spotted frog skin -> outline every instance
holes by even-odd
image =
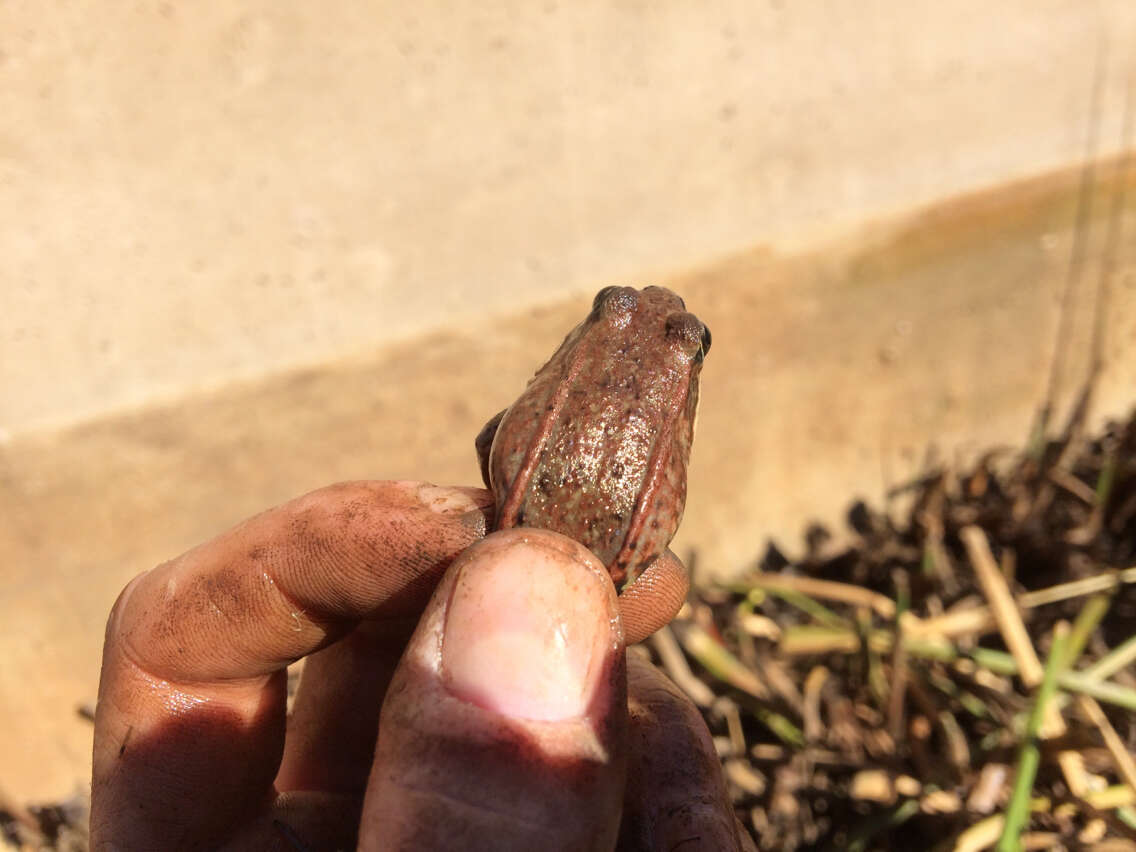
[[[547,528],[585,544],[607,567],[617,586],[637,576],[665,551],[680,522],[685,501],[688,460],[693,437],[700,371],[711,342],[709,329],[686,309],[681,297],[664,288],[607,287],[596,295],[591,312],[567,337],[513,405],[489,421],[476,440],[484,481],[496,499],[496,530],[520,526]]]

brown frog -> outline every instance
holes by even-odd
[[[551,529],[583,543],[607,566],[617,586],[629,577],[633,581],[654,563],[668,562],[668,570],[682,572],[682,591],[686,588],[685,571],[666,549],[679,524],[685,503],[687,466],[694,430],[700,370],[711,341],[709,329],[686,309],[681,297],[664,288],[607,287],[598,293],[588,316],[573,330],[512,406],[489,421],[476,440],[484,480],[496,499],[496,529],[524,526]],[[625,599],[638,586],[639,597],[658,597],[646,577],[628,587]],[[668,620],[674,609],[654,621],[652,629]],[[665,604],[676,609],[682,598]]]

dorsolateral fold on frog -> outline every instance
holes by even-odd
[[[681,520],[686,496],[686,478],[699,393],[699,374],[711,341],[709,329],[688,310],[680,296],[663,287],[606,287],[596,295],[591,311],[569,335],[511,406],[490,420],[476,440],[483,478],[496,499],[496,529],[527,526],[553,530],[583,543],[605,563],[616,585],[637,578],[663,555]]]

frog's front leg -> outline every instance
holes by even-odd
[[[492,490],[493,486],[490,480],[489,467],[490,451],[500,423],[507,410],[505,408],[488,421],[475,439],[475,446],[479,461],[484,484],[486,488]]]

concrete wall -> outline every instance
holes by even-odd
[[[479,317],[558,299],[608,282],[638,280],[757,243],[799,244],[833,228],[1071,162],[1080,157],[1101,33],[1109,34],[1104,137],[1111,146],[1124,65],[1136,52],[1136,5],[1127,0],[1027,0],[731,2],[498,2],[491,4],[327,2],[311,4],[258,0],[189,6],[166,2],[115,4],[83,0],[67,4],[5,3],[0,10],[0,434],[11,435],[347,352],[361,351],[445,325],[475,328]]]

